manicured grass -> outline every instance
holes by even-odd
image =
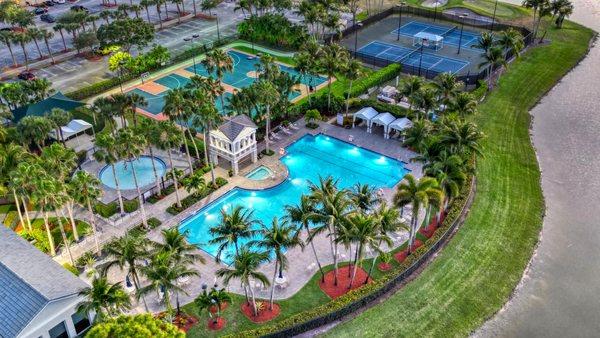
[[[465,2],[462,0],[449,0],[447,4],[441,8],[444,9],[455,7],[463,7],[471,9],[476,12],[486,15],[493,16],[496,0],[472,0]],[[523,8],[498,1],[496,12],[496,17],[500,19],[512,20],[519,19],[528,15],[528,10]],[[419,7],[424,0],[406,0],[407,4]]]
[[[22,229],[19,233],[29,240],[33,240],[33,245],[37,247],[41,251],[47,253],[49,252],[49,243],[47,237],[43,218],[37,218],[31,220],[33,232],[27,232],[26,236]],[[63,243],[62,236],[57,221],[57,217],[50,217],[49,221],[51,229],[51,233],[55,246],[57,250]],[[91,233],[91,226],[86,222],[76,219],[75,221],[80,238],[82,238],[90,233]],[[63,222],[67,238],[70,242],[74,240],[73,233],[71,230],[70,221],[67,219],[63,219]]]
[[[9,212],[10,211],[16,210],[16,208],[14,204],[2,204],[4,205],[0,205],[0,214],[5,214]]]
[[[421,275],[386,301],[366,311],[353,320],[336,327],[326,335],[343,337],[360,336],[379,337],[420,335],[418,336],[466,336],[495,314],[508,299],[519,280],[538,240],[544,206],[538,165],[528,132],[530,121],[528,110],[584,56],[593,33],[588,29],[569,22],[562,30],[550,29],[548,37],[553,43],[529,51],[503,75],[497,87],[479,107],[480,113],[474,118],[487,136],[483,143],[485,156],[479,159],[477,165],[477,194],[468,219],[447,246]]]
[[[234,49],[243,52],[256,55],[258,53],[267,54],[273,56],[276,61],[287,64],[287,65],[294,66],[295,64],[294,58],[289,56],[283,56],[264,52],[260,50],[256,49],[253,51],[251,47],[249,47],[242,45],[237,45],[232,48]]]

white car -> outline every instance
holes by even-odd
[[[52,0],[54,3],[59,4],[65,4],[66,2],[66,0]]]

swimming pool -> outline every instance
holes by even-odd
[[[402,162],[324,135],[313,136],[306,135],[287,148],[287,155],[280,160],[288,167],[289,177],[282,183],[272,188],[254,191],[239,188],[235,188],[210,204],[200,210],[194,215],[183,221],[180,226],[181,231],[189,230],[188,239],[191,243],[197,244],[204,250],[213,256],[217,254],[218,246],[207,244],[211,238],[209,229],[220,222],[220,211],[223,209],[227,211],[236,206],[241,205],[254,211],[254,217],[268,225],[274,217],[284,216],[284,206],[298,204],[301,194],[308,193],[309,189],[308,181],[318,182],[319,176],[324,177],[330,175],[339,180],[337,185],[341,188],[347,188],[357,183],[368,184],[378,188],[386,187],[390,188],[400,181],[408,171]],[[224,252],[222,258],[225,263],[231,263],[228,254],[233,254],[234,248]]]
[[[272,174],[271,170],[264,166],[261,166],[248,173],[245,177],[251,180],[263,180],[271,176]]]
[[[125,161],[125,160],[115,163],[115,169],[120,189],[125,190],[135,189],[136,188],[133,176],[132,165],[135,170],[139,187],[143,187],[155,183],[155,178],[153,168],[153,161],[156,168],[157,174],[160,177],[164,176],[166,169],[166,163],[157,157],[141,156],[140,158],[134,161]],[[110,165],[107,165],[102,168],[98,175],[101,182],[105,185],[116,190],[115,176]]]

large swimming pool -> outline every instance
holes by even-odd
[[[198,244],[202,249],[215,257],[219,246],[207,244],[211,238],[209,229],[220,222],[222,209],[229,210],[238,205],[254,210],[254,216],[268,225],[274,217],[284,216],[284,206],[289,205],[294,205],[298,203],[301,195],[308,192],[308,181],[318,182],[319,176],[324,177],[330,175],[339,180],[339,187],[344,188],[350,187],[358,182],[371,185],[378,188],[386,187],[390,188],[400,181],[407,172],[403,162],[393,159],[327,136],[321,135],[316,136],[306,135],[287,148],[287,155],[282,158],[283,163],[289,168],[289,177],[282,183],[272,188],[254,191],[236,188],[200,210],[194,215],[183,221],[180,227],[181,231],[189,230],[188,240],[192,243]],[[222,258],[225,263],[229,263],[228,254],[235,252],[233,247],[228,251],[224,252]]]
[[[155,166],[158,176],[160,177],[164,176],[166,171],[166,164],[160,159],[156,157],[146,156],[140,156],[137,160],[131,161],[123,160],[115,163],[115,170],[120,189],[127,190],[136,188],[132,168],[135,168],[136,175],[139,187],[143,187],[155,183],[154,168]],[[115,176],[110,165],[107,165],[101,169],[98,176],[101,182],[105,185],[113,189],[116,189],[116,185]]]

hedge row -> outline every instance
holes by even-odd
[[[424,245],[415,250],[398,268],[367,285],[349,292],[327,303],[291,316],[273,324],[251,330],[236,333],[226,337],[254,337],[261,336],[276,337],[293,336],[304,332],[308,329],[329,323],[334,319],[338,319],[357,310],[382,295],[412,273],[417,268],[413,265],[425,255],[436,250],[443,241],[449,234],[458,220],[470,197],[472,185],[468,183],[462,187],[460,195],[454,199],[442,224],[431,238],[426,241]],[[308,321],[318,321],[314,323],[309,327]],[[468,182],[473,182],[470,178]]]
[[[487,92],[488,88],[487,82],[483,80],[479,80],[477,87],[471,92],[477,101],[482,101],[485,96]]]
[[[352,88],[350,92],[346,91],[344,93],[344,97],[347,97],[349,92],[351,97],[355,97],[360,95],[366,92],[371,88],[382,84],[393,79],[401,73],[402,67],[400,64],[393,63],[374,72],[365,77],[358,80],[354,82]]]
[[[385,103],[380,101],[376,99],[352,99],[350,102],[350,108],[356,108],[371,107],[381,113],[388,112],[398,118],[401,117],[407,117],[411,120],[414,116],[414,112],[410,111],[403,107],[397,105]]]
[[[168,207],[166,211],[172,215],[176,215],[180,213],[191,206],[210,194],[214,192],[214,191],[228,183],[226,179],[221,177],[217,177],[215,182],[217,186],[217,188],[208,187],[203,194],[190,194],[185,198],[181,200],[181,207],[178,207],[176,203]]]
[[[108,218],[116,214],[119,210],[119,205],[118,201],[113,201],[113,202],[106,204],[100,202],[95,205],[94,208],[95,213],[105,218]],[[124,211],[127,213],[131,213],[135,211],[139,208],[139,201],[136,199],[132,200],[124,200],[123,203]]]

